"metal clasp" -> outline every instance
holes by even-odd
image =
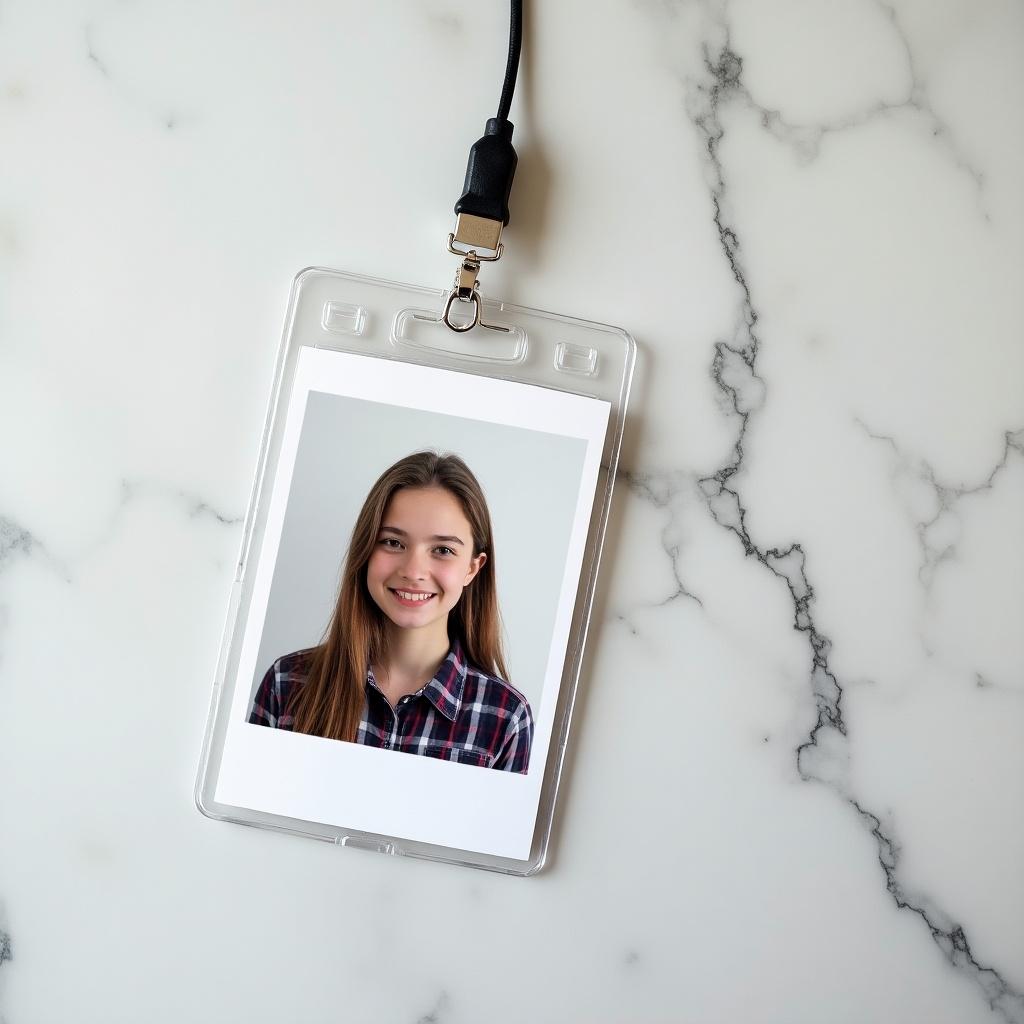
[[[479,256],[475,249],[459,249],[455,247],[456,235],[454,232],[449,234],[447,245],[448,251],[453,254],[462,257],[470,256],[479,263],[482,262],[491,262],[499,260],[503,253],[503,243],[498,242],[497,247],[494,251],[493,255],[485,256]]]
[[[442,315],[441,321],[452,330],[460,333],[468,331],[480,324],[480,299],[478,293],[474,292],[469,299],[460,299],[456,291],[452,289],[449,293]],[[457,301],[470,301],[473,306],[473,319],[466,323],[456,323],[450,317],[452,306]]]
[[[456,273],[451,295],[461,300],[468,301],[476,295],[479,283],[480,262],[475,253],[470,251],[463,259]]]
[[[456,272],[453,286],[447,296],[441,317],[437,318],[416,317],[425,320],[430,319],[434,322],[442,322],[450,329],[459,333],[464,333],[479,325],[487,329],[508,333],[510,328],[486,323],[481,320],[481,298],[479,292],[479,275],[481,261],[493,261],[501,257],[501,248],[492,256],[479,256],[475,250],[461,252],[453,247],[454,235],[450,235],[448,245],[449,251],[461,257],[461,262]],[[472,319],[464,323],[456,322],[451,315],[456,302],[472,304]]]

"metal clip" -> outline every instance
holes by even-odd
[[[487,329],[508,333],[511,328],[486,323],[481,320],[481,300],[479,292],[479,274],[481,260],[494,260],[500,256],[500,249],[498,256],[480,257],[474,249],[467,252],[459,252],[452,247],[450,238],[449,250],[462,257],[462,262],[456,272],[453,286],[447,296],[442,315],[437,318],[429,318],[417,315],[417,319],[443,323],[450,329],[458,333],[464,333],[479,325]],[[472,304],[472,319],[464,323],[456,322],[451,315],[456,302]]]
[[[458,256],[471,256],[478,262],[493,262],[499,260],[503,254],[503,243],[498,242],[493,254],[488,256],[479,256],[474,248],[468,250],[456,248],[456,233],[449,233],[447,247],[449,252]]]
[[[469,299],[460,299],[456,291],[452,290],[448,296],[441,319],[444,324],[452,330],[461,333],[468,331],[480,324],[480,301],[478,293],[474,291]],[[453,304],[457,301],[468,301],[472,303],[473,309],[473,317],[471,321],[464,323],[458,323],[452,320],[450,316]]]
[[[478,279],[480,268],[480,262],[475,252],[471,252],[464,257],[460,266],[456,272],[452,293],[457,298],[464,301],[468,301],[476,294],[479,283]]]

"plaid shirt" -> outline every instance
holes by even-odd
[[[355,742],[365,745],[526,774],[533,731],[532,715],[527,700],[509,684],[470,665],[456,639],[434,677],[417,692],[401,697],[394,709],[380,689],[370,669],[367,680],[366,698]],[[305,681],[304,663],[308,650],[282,656],[269,668],[257,691],[248,722],[291,731],[294,718],[286,711],[291,693]]]

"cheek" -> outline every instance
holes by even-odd
[[[378,553],[374,553],[370,558],[367,564],[367,581],[370,585],[381,582],[386,576],[388,571],[386,559],[382,558]]]
[[[466,565],[450,565],[445,567],[444,573],[437,576],[439,580],[445,588],[446,593],[457,597],[463,589],[466,576],[469,571],[469,567],[467,563]]]

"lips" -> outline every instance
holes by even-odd
[[[398,603],[406,607],[420,607],[428,604],[437,595],[432,592],[427,592],[403,590],[388,588],[389,591]]]

